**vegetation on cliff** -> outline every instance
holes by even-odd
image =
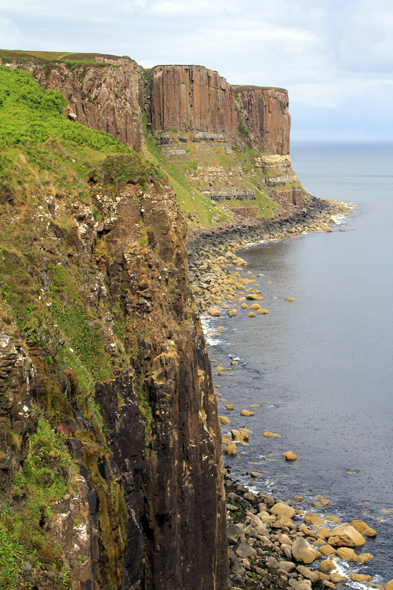
[[[0,430],[5,423],[9,430],[0,443],[2,512],[0,530],[4,551],[0,556],[3,588],[48,587],[54,589],[82,587],[118,589],[127,575],[134,588],[153,587],[155,580],[171,579],[174,587],[201,588],[200,579],[226,581],[225,515],[218,438],[219,432],[209,364],[187,277],[186,226],[161,168],[105,134],[66,119],[64,98],[56,91],[42,89],[27,72],[0,66],[1,85],[0,124],[1,165],[0,176],[0,363],[7,380],[0,380]],[[17,398],[9,400],[9,384],[17,380],[21,400],[28,396],[39,421],[36,435],[22,429]],[[31,368],[30,378],[18,368],[18,353]],[[21,440],[29,455],[16,453]],[[206,535],[209,546],[197,542]],[[157,544],[169,550],[156,552]]]
[[[2,150],[0,165],[0,221],[1,225],[0,268],[1,332],[20,334],[28,346],[36,368],[34,391],[36,413],[40,413],[37,434],[30,437],[29,453],[22,470],[16,472],[9,500],[3,504],[0,522],[1,548],[0,557],[0,588],[27,588],[45,581],[53,588],[69,588],[71,583],[68,563],[62,548],[53,533],[56,520],[55,503],[68,493],[77,494],[76,469],[65,445],[66,438],[52,430],[79,418],[75,435],[84,445],[83,457],[100,500],[101,553],[108,556],[102,568],[111,588],[117,587],[123,571],[128,517],[121,484],[115,482],[113,473],[109,491],[96,464],[110,456],[104,437],[102,417],[93,396],[94,384],[99,380],[109,379],[127,363],[121,338],[122,328],[108,298],[97,310],[88,279],[96,280],[95,264],[111,259],[107,249],[98,242],[96,262],[85,249],[76,218],[84,219],[92,226],[102,217],[92,198],[106,186],[109,202],[114,202],[120,185],[130,180],[143,184],[151,175],[160,176],[158,171],[137,154],[108,135],[66,120],[63,113],[67,103],[58,91],[44,91],[27,72],[0,67],[0,143]],[[8,442],[11,448],[20,444],[20,437],[9,425]],[[108,315],[114,312],[114,331],[108,328]],[[99,289],[107,291],[104,274]]]

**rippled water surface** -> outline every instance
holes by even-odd
[[[250,446],[239,446],[239,456],[227,459],[233,476],[244,482],[249,482],[251,470],[263,473],[254,483],[258,489],[279,490],[274,494],[287,499],[299,493],[305,496],[304,507],[309,509],[316,494],[324,494],[333,504],[320,512],[342,516],[346,521],[361,517],[378,531],[377,539],[368,542],[364,549],[376,557],[366,565],[357,569],[363,573],[380,574],[385,582],[393,577],[393,231],[393,144],[294,144],[292,148],[293,167],[306,190],[315,195],[358,203],[353,215],[343,226],[346,232],[314,233],[298,239],[260,245],[238,252],[249,264],[240,274],[247,278],[247,271],[266,275],[258,278],[269,314],[250,319],[245,311],[230,319],[222,316],[210,324],[224,326],[221,342],[209,349],[210,357],[230,368],[228,355],[242,359],[227,376],[214,379],[225,399],[236,404],[233,413],[223,407],[226,401],[219,401],[220,414],[231,417],[230,427],[247,425],[253,432],[250,436]],[[252,418],[242,418],[239,413],[253,403],[261,404]],[[300,457],[293,463],[285,463],[281,454],[289,449]],[[281,438],[268,439],[262,435],[267,430],[281,434]],[[283,300],[289,296],[295,299],[292,304]]]

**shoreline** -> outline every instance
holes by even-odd
[[[208,311],[209,307],[214,306],[226,308],[222,301],[228,297],[235,299],[236,295],[234,285],[238,284],[237,280],[240,275],[232,270],[236,265],[245,266],[246,262],[234,253],[238,250],[255,243],[276,241],[287,238],[299,239],[300,234],[311,232],[333,232],[332,228],[337,224],[338,218],[344,219],[350,215],[356,204],[318,198],[309,196],[308,201],[308,207],[302,209],[294,208],[291,214],[264,220],[246,219],[239,218],[236,223],[215,228],[194,230],[188,236],[186,241],[188,252],[189,278],[196,303],[200,312]],[[238,285],[238,289],[246,288]]]
[[[312,586],[331,588],[346,586],[392,590],[393,582],[389,582],[385,585],[373,583],[369,574],[358,574],[352,571],[373,557],[369,554],[354,551],[352,544],[345,539],[334,542],[336,535],[331,535],[337,526],[348,526],[351,534],[362,534],[352,524],[374,536],[375,532],[363,521],[342,522],[339,518],[302,510],[300,496],[285,501],[273,498],[266,492],[254,492],[257,482],[250,482],[245,486],[236,483],[229,474],[230,467],[227,461],[225,483],[227,498],[227,510],[230,568],[230,588],[243,588],[293,590],[311,590]],[[223,313],[237,315],[237,306],[242,302],[241,307],[250,307],[250,314],[262,309],[258,301],[262,299],[259,289],[253,288],[254,278],[242,279],[238,271],[247,266],[246,262],[236,254],[238,250],[262,241],[267,242],[288,238],[298,239],[303,232],[320,231],[330,232],[339,219],[344,219],[351,214],[354,204],[312,198],[313,208],[295,214],[283,219],[270,220],[257,223],[243,222],[236,226],[214,230],[203,230],[189,240],[190,280],[199,309],[212,318],[217,318]],[[237,453],[236,446],[249,438],[247,429],[237,429],[223,438],[224,454],[231,455]],[[297,546],[301,544],[305,561],[298,555]],[[331,503],[325,498],[321,497],[322,507]],[[219,335],[219,331],[214,330],[212,336]],[[230,426],[224,422],[223,426],[230,430]],[[359,548],[364,543],[360,539]]]

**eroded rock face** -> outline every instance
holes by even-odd
[[[2,330],[0,334],[0,498],[7,498],[10,493],[13,478],[16,472],[20,470],[27,455],[29,434],[36,432],[37,420],[31,404],[31,393],[30,384],[34,374],[32,362],[18,338]]]
[[[225,589],[227,576],[227,549],[220,435],[210,367],[200,322],[194,308],[187,275],[186,228],[173,192],[152,189],[141,196],[132,185],[121,193],[117,207],[117,215],[111,219],[111,228],[105,236],[113,261],[108,268],[109,288],[114,302],[121,305],[127,321],[138,318],[138,326],[131,324],[124,340],[126,351],[132,355],[135,330],[138,334],[131,370],[109,383],[97,383],[96,399],[102,410],[106,428],[106,436],[122,475],[129,517],[128,540],[124,587],[137,589],[144,574],[144,587],[148,589],[177,590],[184,587],[191,589]],[[141,226],[146,233],[148,245],[140,248]]]
[[[202,132],[219,133],[225,133],[231,136],[237,134],[237,120],[234,107],[234,98],[231,86],[216,72],[201,66],[187,66],[169,65],[167,66],[157,66],[151,70],[151,113],[152,133],[174,129],[194,130]]]
[[[142,71],[135,61],[125,57],[105,56],[96,56],[97,65],[83,65],[72,68],[65,63],[59,62],[52,66],[49,72],[39,63],[19,63],[18,67],[29,70],[39,84],[49,89],[55,89],[61,92],[69,103],[69,118],[94,129],[109,133],[122,143],[138,151],[141,147],[141,122],[145,83]],[[83,59],[83,55],[78,56]]]
[[[234,86],[233,88],[236,94],[236,99],[235,103],[238,120],[243,127],[251,130],[249,135],[252,145],[257,152],[268,151],[273,155],[287,155],[290,151],[290,137],[291,117],[288,109],[289,103],[287,90],[282,89],[266,88],[258,88],[240,87]]]

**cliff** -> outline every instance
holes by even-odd
[[[56,590],[173,589],[224,590],[227,586],[228,561],[222,463],[216,401],[202,328],[188,282],[185,222],[179,210],[174,191],[158,168],[106,135],[65,120],[60,113],[67,104],[59,93],[41,89],[27,72],[0,68],[1,84],[7,94],[0,107],[0,141],[8,156],[1,158],[0,191],[1,256],[0,261],[0,419],[1,428],[0,537],[5,552],[0,573],[0,585],[12,589],[40,587]]]
[[[48,60],[44,51],[28,54],[21,52],[0,52],[3,64],[24,69],[32,73],[36,81],[46,89],[54,89],[60,91],[68,101],[68,114],[69,118],[98,131],[109,133],[119,141],[135,150],[140,151],[142,138],[141,133],[142,109],[144,105],[144,90],[145,84],[142,69],[131,58],[97,54],[59,54],[56,60]]]
[[[234,98],[231,86],[216,72],[201,66],[175,66],[156,66],[150,72],[151,94],[151,132],[155,133],[172,129],[194,130],[219,134],[225,133],[233,137],[237,134],[237,120],[234,108]]]
[[[124,144],[153,158],[165,171],[177,192],[179,204],[190,228],[212,226],[225,222],[233,222],[234,215],[255,218],[265,218],[281,211],[283,198],[296,207],[307,204],[307,196],[291,167],[289,156],[290,120],[287,90],[246,86],[232,86],[216,72],[201,66],[166,65],[143,71],[131,58],[96,54],[47,54],[43,52],[24,53],[0,51],[0,58],[8,67],[28,69],[43,87],[60,90],[67,101],[69,118],[89,127],[108,132]],[[219,205],[212,210],[212,201],[220,201]],[[271,156],[280,156],[272,161]]]
[[[0,539],[7,548],[7,567],[0,575],[0,586],[25,589],[31,586],[74,590],[155,589],[224,590],[227,584],[228,562],[223,470],[216,402],[201,324],[189,284],[185,241],[187,228],[233,222],[239,216],[265,220],[280,211],[302,206],[307,198],[291,167],[288,149],[290,123],[286,91],[234,89],[217,73],[200,66],[158,66],[148,73],[130,59],[92,54],[57,54],[1,52],[0,84],[0,219],[2,235],[0,265],[0,493],[4,519],[0,519]]]
[[[261,88],[249,86],[233,86],[236,99],[235,104],[238,123],[243,132],[248,133],[252,147],[258,152],[266,152],[272,155],[290,155],[290,134],[291,120],[288,108],[289,104],[288,93],[285,89],[267,88]]]

